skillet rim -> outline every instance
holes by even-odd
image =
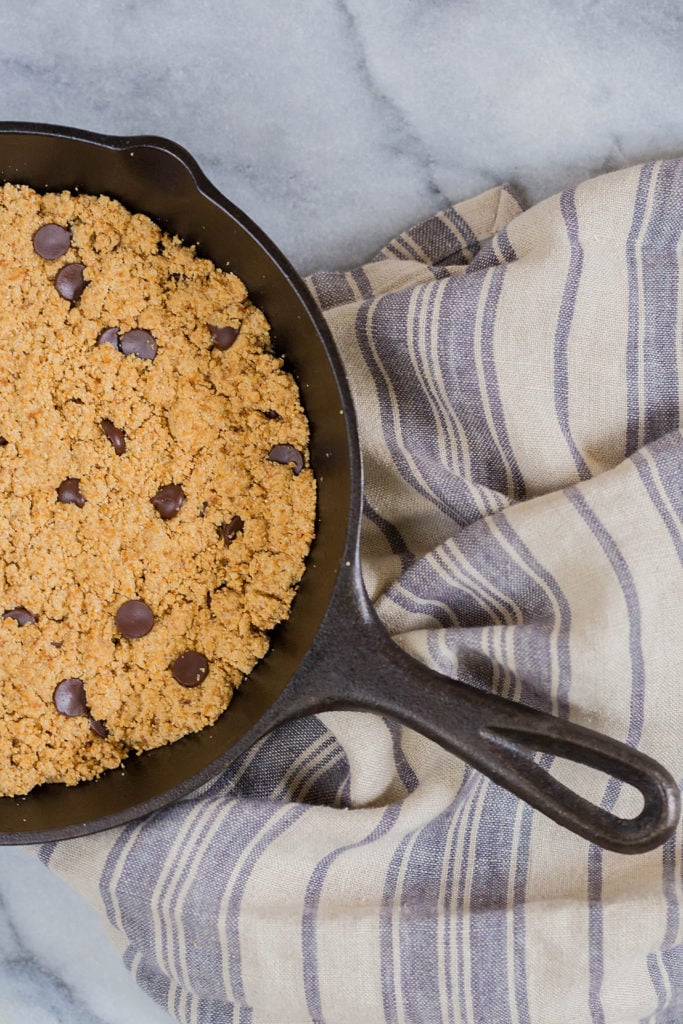
[[[308,318],[321,344],[333,378],[342,414],[346,444],[344,453],[348,469],[348,506],[345,511],[346,527],[336,571],[338,575],[330,588],[326,606],[306,652],[268,707],[243,734],[202,768],[153,796],[120,810],[63,826],[15,832],[0,828],[0,845],[27,845],[76,838],[134,822],[175,803],[206,785],[270,729],[268,718],[272,707],[286,700],[288,691],[318,638],[330,627],[330,618],[347,575],[338,571],[344,565],[358,567],[358,542],[362,509],[362,465],[356,415],[344,366],[324,317],[298,271],[265,231],[212,183],[190,152],[173,140],[157,135],[114,135],[43,122],[0,121],[0,136],[23,136],[65,140],[116,151],[151,149],[171,157],[180,163],[188,173],[194,192],[216,206],[245,232],[285,279]],[[202,734],[197,732],[170,745],[146,752],[139,756],[130,755],[123,763],[124,772],[134,756],[134,762]],[[4,800],[22,802],[38,792],[40,786],[26,797],[0,797],[0,810]],[[73,788],[51,783],[46,788],[69,792]],[[97,786],[100,778],[79,783],[79,787]],[[283,625],[294,615],[297,604],[295,597],[290,615]],[[11,175],[3,174],[0,181],[13,182]],[[302,582],[308,574],[310,563],[309,555]],[[59,188],[45,183],[47,191]],[[316,478],[320,479],[317,468],[313,466]],[[267,655],[252,671],[265,662]],[[105,776],[119,771],[113,768]],[[279,627],[270,635],[275,637]]]

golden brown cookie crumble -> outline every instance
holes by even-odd
[[[288,614],[314,530],[315,480],[308,465],[308,427],[295,383],[270,348],[267,321],[249,300],[243,283],[165,234],[148,218],[127,211],[113,199],[67,193],[40,195],[25,186],[0,186],[0,795],[24,794],[41,782],[76,783],[119,764],[128,752],[155,748],[214,722],[227,706],[236,687],[268,648],[267,631]]]

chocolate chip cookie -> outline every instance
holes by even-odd
[[[214,722],[227,707],[236,687],[268,648],[268,631],[288,614],[314,532],[315,481],[308,463],[308,426],[295,383],[271,349],[266,317],[250,302],[242,282],[167,235],[147,217],[129,212],[111,198],[66,193],[41,195],[24,186],[0,186],[0,561],[0,795],[19,795],[44,782],[77,783],[118,765],[127,755],[164,745]]]

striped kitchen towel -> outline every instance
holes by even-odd
[[[501,187],[444,211],[393,241],[366,265],[349,273],[318,273],[309,282],[343,355],[359,416],[367,480],[363,549],[365,580],[383,622],[399,644],[439,670],[598,729],[640,747],[682,778],[683,410],[683,161],[673,159],[602,176],[523,212],[510,191]],[[664,847],[633,859],[601,850],[563,830],[411,730],[365,713],[339,712],[295,722],[267,737],[203,791],[137,824],[40,849],[43,859],[101,910],[135,979],[183,1024],[242,1024],[418,1022],[426,1024],[672,1024],[683,1020],[682,860],[681,829]],[[584,789],[599,804],[605,793],[605,779],[595,773]]]

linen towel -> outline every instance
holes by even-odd
[[[398,644],[444,673],[587,725],[642,748],[681,779],[683,529],[683,161],[671,159],[603,176],[524,211],[504,186],[446,210],[393,240],[369,264],[348,273],[318,273],[308,282],[342,353],[358,413],[367,480],[363,543],[365,580],[381,618]],[[206,789],[140,823],[40,849],[41,858],[100,909],[135,979],[182,1024],[359,1024],[381,1022],[496,1024],[672,1024],[683,1020],[682,868],[681,830],[662,848],[634,858],[605,852],[564,831],[417,733],[368,713],[338,712],[294,722],[263,740]],[[555,760],[548,769],[598,802],[627,814],[629,795],[603,777]]]

